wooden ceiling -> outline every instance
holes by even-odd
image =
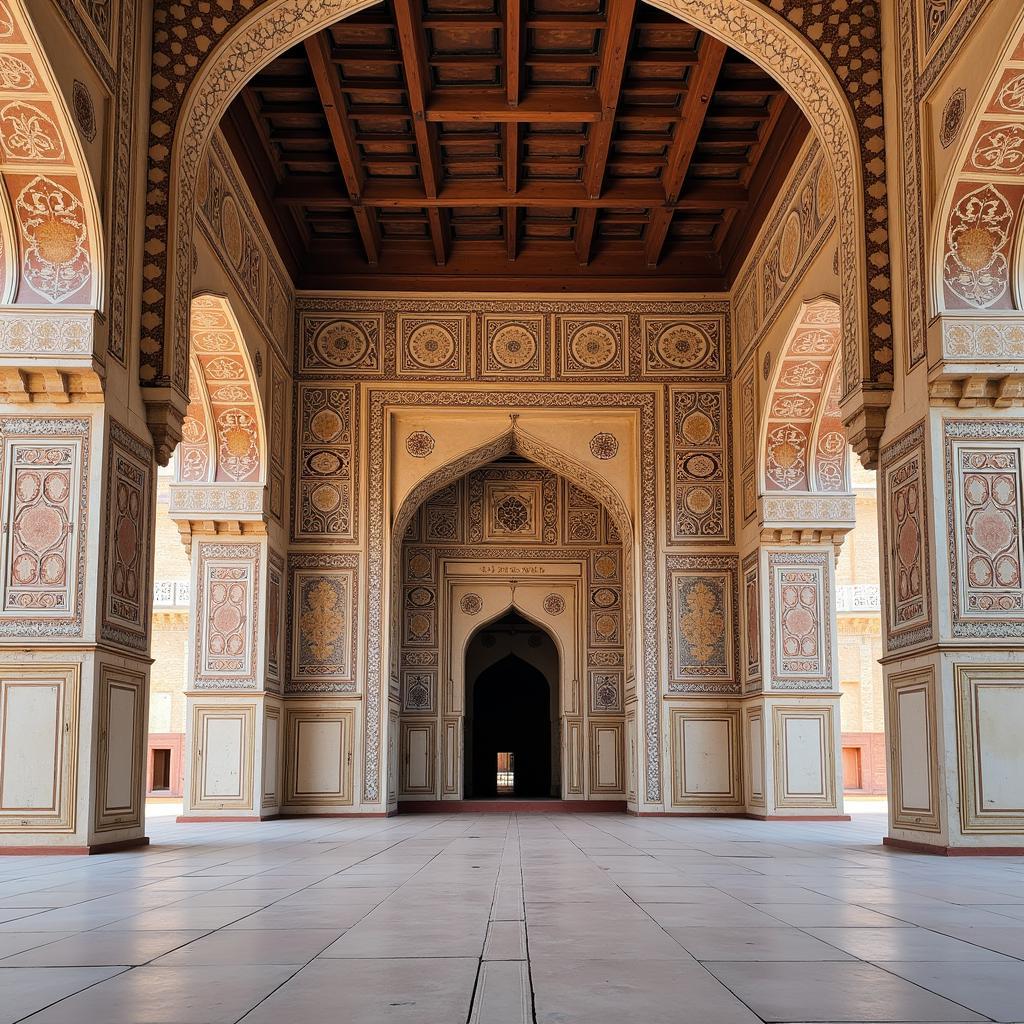
[[[332,26],[275,60],[248,84],[225,117],[224,131],[299,287],[542,290],[727,290],[807,133],[807,122],[779,85],[756,65],[685,23],[636,0],[389,0]]]

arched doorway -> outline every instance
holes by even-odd
[[[466,649],[464,747],[464,792],[467,798],[511,796],[522,798],[545,798],[559,795],[558,746],[558,685],[559,657],[557,647],[548,633],[513,610],[480,629]]]

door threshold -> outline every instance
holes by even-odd
[[[500,798],[459,800],[403,800],[398,803],[399,814],[410,813],[567,813],[626,812],[626,800],[565,800],[553,798],[522,799],[504,797]]]

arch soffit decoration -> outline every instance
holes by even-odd
[[[543,632],[553,645],[559,660],[559,676],[561,676],[566,661],[562,643],[556,632],[547,624],[541,621],[522,607],[513,594],[506,605],[492,615],[488,619],[471,630],[467,633],[457,658],[464,665],[470,646],[484,631],[498,622],[513,610],[538,629]],[[536,669],[538,667],[531,662],[526,662]]]
[[[612,485],[575,460],[516,425],[471,450],[438,467],[414,484],[394,515],[391,536],[397,540],[393,550],[397,549],[417,510],[441,489],[471,472],[508,455],[517,455],[562,476],[579,487],[607,509],[624,544],[633,550],[633,519],[623,500]]]
[[[393,518],[392,537],[399,541],[404,535],[415,513],[429,498],[449,484],[473,471],[507,455],[519,455],[569,480],[603,505],[613,518],[623,544],[632,551],[634,533],[632,518],[623,500],[612,485],[573,458],[541,441],[520,427],[516,425],[492,439],[438,467],[414,485],[403,500]]]
[[[840,372],[840,307],[834,298],[822,296],[803,303],[781,347],[767,392],[759,438],[759,479],[762,493],[842,493],[848,488],[847,441],[843,432],[834,385]]]
[[[801,106],[830,153],[840,201],[841,259],[844,329],[843,386],[846,421],[858,423],[855,440],[870,462],[884,421],[892,375],[887,223],[884,152],[881,143],[881,84],[878,21],[868,22],[844,0],[823,4],[819,21],[798,27],[770,9],[765,0],[644,0],[727,42],[777,78]],[[186,5],[159,8],[156,17],[150,140],[150,188],[147,198],[147,259],[140,378],[150,400],[150,421],[164,461],[179,438],[178,426],[187,398],[188,346],[187,318],[191,271],[191,247],[198,168],[213,131],[231,100],[259,68],[325,26],[373,5],[378,0],[267,0],[253,9],[230,12],[218,6],[199,16]],[[859,63],[865,75],[849,75],[851,94],[856,96],[864,130],[859,133],[851,104],[824,54],[838,54]],[[873,210],[866,216],[861,164],[870,167]],[[191,39],[200,34],[217,41],[200,54]],[[840,38],[837,30],[854,18],[858,29]],[[799,0],[784,0],[783,9],[802,9]],[[192,60],[177,59],[188,46]]]
[[[1024,311],[1024,124],[1024,12],[1014,26],[986,84],[976,101],[939,194],[931,241],[930,301],[934,312],[1003,313]]]
[[[228,299],[219,295],[203,294],[194,297],[191,304],[190,402],[184,422],[183,442],[178,461],[177,480],[183,483],[265,484],[267,465],[266,434],[261,397],[256,376],[242,331]]]
[[[80,138],[24,0],[0,0],[0,152],[0,174],[6,195],[0,198],[5,209],[0,217],[0,232],[5,243],[0,271],[0,304],[102,310],[105,281],[102,221],[98,199]],[[73,347],[71,354],[92,355],[92,337]],[[9,257],[17,253],[17,263]]]

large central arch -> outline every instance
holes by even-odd
[[[189,6],[160,9],[154,35],[159,45],[173,38],[179,20],[188,39],[201,30],[217,41],[193,60],[153,67],[150,188],[147,198],[147,257],[140,378],[150,403],[150,421],[165,460],[177,441],[188,395],[188,306],[191,289],[191,247],[200,161],[227,106],[251,77],[285,51],[330,24],[373,5],[377,0],[267,0],[233,22],[220,7],[198,18]],[[888,275],[868,272],[868,239],[878,237],[878,217],[884,217],[884,163],[879,152],[871,153],[879,182],[872,183],[878,207],[866,218],[858,124],[847,96],[818,47],[828,47],[824,22],[817,24],[818,46],[809,34],[767,7],[763,0],[645,0],[728,44],[776,78],[801,107],[829,153],[838,190],[840,212],[844,419],[855,426],[852,437],[857,450],[872,449],[882,427],[870,409],[884,409],[892,376],[892,356],[887,326],[871,323],[868,293],[888,292]],[[844,41],[845,49],[878,47],[877,26],[864,25],[861,32]],[[881,103],[878,82],[861,97],[862,118]]]

